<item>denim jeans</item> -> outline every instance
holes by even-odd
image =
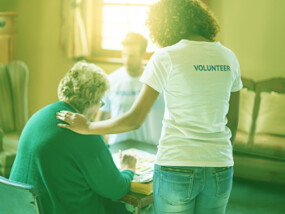
[[[232,187],[233,175],[233,167],[191,167],[169,166],[165,166],[155,165],[154,174],[154,210],[156,214],[178,213],[181,214],[224,214],[225,212]]]

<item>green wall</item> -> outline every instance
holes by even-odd
[[[17,42],[16,55],[17,59],[23,60],[28,66],[30,71],[29,86],[29,114],[30,116],[38,110],[48,104],[57,101],[57,87],[60,80],[64,75],[72,66],[76,62],[67,58],[61,48],[59,40],[60,36],[60,27],[61,1],[59,0],[54,1],[42,0],[7,0],[3,9],[1,3],[1,11],[7,11],[11,10],[16,11],[19,13],[17,20]],[[118,68],[119,65],[99,63],[97,65],[103,68],[108,73]]]
[[[284,54],[285,47],[284,42],[285,34],[283,8],[285,8],[285,1],[281,0],[209,0],[209,4],[219,20],[221,25],[221,32],[219,36],[221,43],[233,50],[236,54],[240,63],[242,75],[257,80],[281,76],[285,77],[285,69],[283,68]],[[66,57],[61,49],[59,44],[60,32],[60,27],[61,1],[35,0],[0,0],[0,11],[15,11],[19,12],[17,27],[18,28],[17,39],[17,50],[16,54],[17,58],[26,62],[30,70],[29,95],[29,116],[44,106],[57,100],[57,87],[60,80],[75,62]],[[121,65],[114,64],[98,63],[108,74]]]
[[[285,53],[284,54],[285,46],[285,26],[284,22],[285,18],[284,12],[285,4],[285,0],[209,0],[210,5],[220,22],[221,27],[221,31],[219,38],[223,44],[233,50],[236,54],[240,62],[241,72],[244,77],[248,77],[257,80],[261,80],[276,77],[285,77],[285,69],[283,64]]]
[[[0,0],[0,12],[13,10],[13,3],[10,3],[14,0]]]

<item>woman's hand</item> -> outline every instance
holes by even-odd
[[[122,171],[124,170],[128,170],[126,169],[133,171],[134,175],[135,174],[136,164],[137,160],[135,156],[133,155],[127,154],[123,154],[120,149],[119,153],[121,169]]]
[[[69,124],[58,124],[59,127],[66,128],[78,133],[83,134],[90,134],[89,131],[90,122],[83,114],[75,113],[68,111],[61,111],[57,114],[56,118],[65,122]]]

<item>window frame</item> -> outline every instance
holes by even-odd
[[[103,49],[101,48],[102,38],[102,30],[103,26],[102,22],[103,10],[103,6],[106,5],[125,5],[127,4],[117,3],[103,3],[103,0],[97,0],[95,1],[94,2],[94,11],[92,19],[93,19],[96,24],[92,24],[92,37],[93,39],[89,42],[91,43],[89,47],[91,47],[90,56],[86,57],[87,60],[95,61],[100,62],[113,63],[118,64],[122,64],[123,62],[121,58],[121,50],[111,50]],[[146,52],[144,58],[144,64],[146,64],[153,54],[155,52]],[[146,6],[146,4],[128,4],[126,5],[133,6]],[[208,0],[200,0],[208,6]]]
[[[126,5],[126,4],[116,3],[103,3],[103,0],[96,0],[94,4],[94,11],[92,19],[93,19],[96,24],[93,24],[92,31],[92,38],[90,48],[91,46],[90,56],[85,58],[94,61],[113,63],[117,63],[121,64],[122,63],[121,54],[121,50],[111,50],[103,49],[101,46],[103,38],[102,37],[102,30],[103,26],[102,22],[103,10],[103,6],[106,5]],[[154,52],[146,52],[144,57],[145,59],[145,64],[150,58]],[[128,6],[145,6],[145,4],[127,4]]]

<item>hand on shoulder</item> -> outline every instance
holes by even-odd
[[[90,134],[89,130],[90,122],[83,114],[75,113],[68,111],[60,111],[59,113],[58,111],[56,118],[67,123],[68,124],[58,124],[59,127],[66,128],[78,133],[83,134]]]

